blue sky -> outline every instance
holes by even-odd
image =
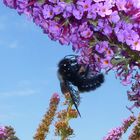
[[[17,136],[22,140],[31,140],[39,123],[49,104],[49,100],[51,96],[54,92],[58,92],[62,96],[60,91],[59,82],[56,75],[57,67],[59,60],[68,54],[72,54],[71,46],[63,46],[56,42],[52,41],[44,34],[40,28],[33,24],[30,20],[23,16],[19,16],[15,11],[8,8],[3,5],[2,1],[0,1],[0,125],[11,125],[15,128],[17,132]],[[119,80],[114,78],[116,77],[112,71],[111,73],[105,76],[105,82],[102,87],[93,92],[87,93],[82,94],[82,100],[79,109],[83,117],[71,121],[71,125],[74,129],[76,134],[71,140],[101,140],[111,128],[115,127],[120,125],[122,120],[130,115],[130,112],[124,107],[130,104],[127,98],[126,92],[127,88],[121,85]],[[57,140],[59,139],[53,136],[53,130],[52,130],[46,140]],[[122,139],[127,140],[127,135]]]

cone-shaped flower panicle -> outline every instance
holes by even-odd
[[[58,105],[60,100],[59,95],[56,93],[51,97],[50,102],[49,109],[44,116],[44,117],[41,122],[34,137],[35,140],[45,140],[45,138],[46,136],[49,131],[49,127],[51,124],[55,115],[57,108]]]
[[[128,118],[123,120],[123,128],[124,134],[126,132],[128,128],[133,124],[131,123],[134,123],[136,119],[136,117],[132,115],[133,116],[128,117]]]
[[[19,138],[15,136],[15,131],[13,127],[9,126],[5,126],[6,134],[6,140],[19,140]]]
[[[120,140],[122,136],[127,130],[135,120],[135,117],[133,116],[131,116],[129,117],[123,121],[122,126],[114,128],[108,132],[107,136],[102,139],[104,140]]]
[[[6,132],[5,127],[1,126],[0,127],[0,140],[4,140],[5,137],[6,139]]]
[[[69,93],[65,95],[65,99],[64,104],[66,107],[66,109],[64,109],[58,112],[57,115],[58,113],[57,117],[58,121],[55,124],[55,133],[56,135],[61,137],[61,140],[67,140],[70,136],[74,134],[74,130],[70,127],[69,122],[71,119],[79,117],[78,116],[77,110],[72,108],[73,106],[72,102],[71,101],[71,97]]]
[[[129,140],[140,140],[140,113],[136,121],[136,125],[134,127],[130,136],[129,135]]]

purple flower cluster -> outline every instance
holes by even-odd
[[[129,117],[123,121],[122,125],[123,126],[117,127],[109,131],[106,137],[103,138],[103,140],[120,140],[122,136],[131,125],[136,119],[134,116],[131,116]]]
[[[104,140],[120,140],[120,139],[122,136],[123,132],[123,128],[122,127],[119,127],[115,128],[109,131],[107,136],[102,139]]]
[[[133,116],[131,116],[126,119],[124,119],[122,125],[124,133],[127,131],[127,130],[131,125],[133,123],[136,121],[136,117],[132,115]]]
[[[71,44],[74,51],[76,51],[79,55],[79,63],[88,64],[95,73],[96,73],[104,69],[106,73],[112,69],[116,71],[116,76],[120,78],[123,85],[128,85],[132,84],[133,72],[140,68],[140,8],[140,4],[139,0],[67,0],[65,1],[59,0],[11,0],[3,0],[4,4],[9,7],[17,10],[19,14],[25,14],[31,18],[33,22],[42,28],[43,32],[49,36],[53,40],[58,41],[62,44],[69,45]],[[138,88],[139,91],[139,85]]]
[[[131,133],[128,139],[129,140],[139,140],[140,138],[140,115],[139,113],[137,120],[136,120],[134,128],[133,128]]]
[[[6,136],[6,134],[5,127],[0,126],[0,139],[4,139]]]
[[[131,91],[129,91],[127,92],[128,96],[128,98],[130,101],[134,101],[134,105],[137,107],[140,107],[140,74],[137,73],[139,72],[137,72],[134,77],[135,81],[135,82],[136,83],[132,84]]]

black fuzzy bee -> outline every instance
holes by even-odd
[[[103,74],[93,75],[91,72],[90,68],[87,66],[82,65],[78,63],[77,58],[79,56],[73,55],[68,55],[61,60],[58,65],[58,77],[60,81],[61,90],[63,94],[68,93],[70,93],[72,101],[75,106],[75,107],[77,110],[79,115],[81,116],[79,110],[78,111],[78,106],[80,102],[80,97],[79,92],[88,92],[94,90],[100,86],[104,81],[104,76]],[[76,88],[78,89],[75,89]]]

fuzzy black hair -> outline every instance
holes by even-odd
[[[101,86],[101,85],[104,81],[104,75],[103,74],[99,74],[88,78],[84,77],[86,78],[79,78],[78,82],[76,83],[76,87],[77,86],[79,91],[82,92],[88,92],[94,90],[99,87]]]
[[[73,58],[65,58],[60,61],[58,65],[58,69],[59,67],[58,72],[61,76],[62,76],[64,80],[71,81],[69,82],[75,83],[78,75],[77,74],[80,68],[80,66],[77,62],[77,58],[75,57],[71,57]]]
[[[104,81],[104,76],[103,74],[99,74],[95,75],[91,74],[91,70],[87,67],[79,64],[77,60],[77,56],[72,56],[68,57],[65,57],[59,62],[58,67],[58,77],[60,81],[60,85],[62,93],[64,94],[68,92],[70,93],[71,99],[79,115],[80,116],[81,116],[79,110],[78,111],[78,106],[80,102],[80,98],[79,91],[82,92],[88,92],[94,90],[99,87],[101,86],[101,85]],[[76,90],[72,87],[75,86],[76,86],[78,90]]]
[[[104,81],[104,76],[101,72],[101,74],[94,75],[88,74],[90,73],[89,68],[90,67],[86,67],[84,72],[80,73],[79,72],[79,71],[81,67],[81,66],[77,61],[77,57],[74,57],[70,58],[65,58],[60,61],[58,65],[59,69],[58,68],[58,72],[63,78],[63,80],[69,81],[75,86],[77,86],[79,91],[82,92],[88,92],[92,90],[94,90],[99,87],[101,86],[101,85]]]

